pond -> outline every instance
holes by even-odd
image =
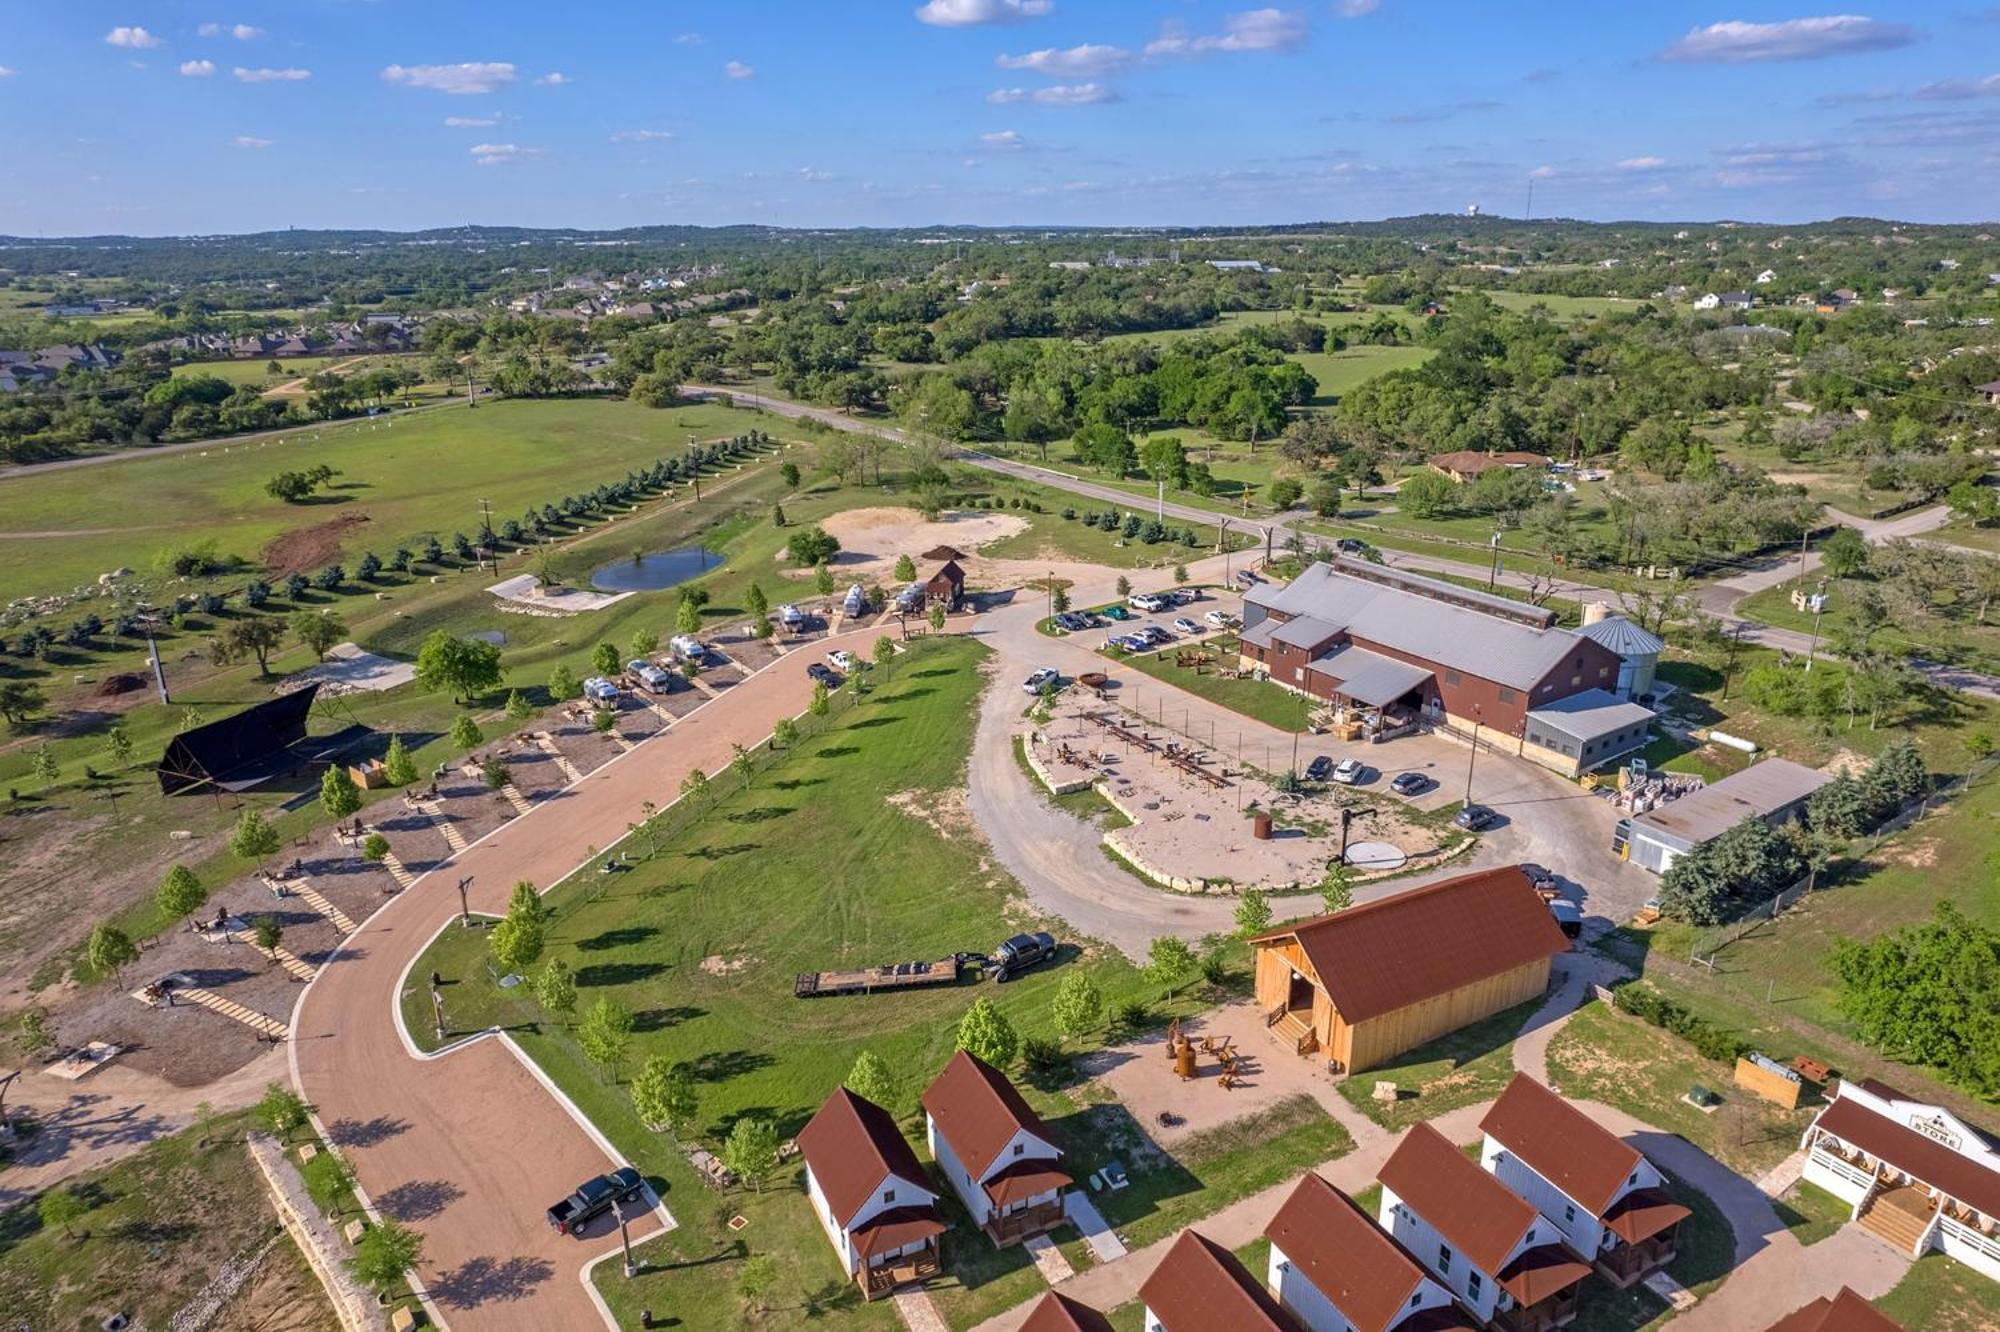
[[[723,555],[696,546],[629,557],[596,569],[591,576],[591,586],[601,591],[617,593],[665,589],[683,583],[725,563]]]

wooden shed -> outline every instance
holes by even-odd
[[[1516,865],[1461,875],[1344,911],[1273,930],[1255,938],[1255,997],[1276,1037],[1302,1055],[1322,1054],[1337,1071],[1361,1072],[1429,1040],[1542,994],[1548,985],[1552,960],[1570,945],[1524,872]]]

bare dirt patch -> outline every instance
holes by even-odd
[[[273,574],[304,572],[322,567],[337,560],[347,533],[370,520],[366,514],[353,513],[285,533],[267,544],[260,558],[265,568]]]
[[[718,954],[705,957],[699,964],[701,971],[712,976],[728,976],[744,970],[757,959],[747,956],[728,958]]]
[[[950,512],[937,520],[927,520],[915,510],[897,505],[848,510],[828,517],[821,526],[842,544],[834,565],[843,574],[863,574],[885,579],[891,576],[897,556],[907,555],[914,559],[936,546],[948,545],[971,555],[983,546],[1027,530],[1029,523],[1017,515],[1001,513]]]
[[[989,846],[970,809],[968,788],[957,787],[945,791],[907,790],[888,795],[885,799],[892,807],[926,824],[941,838],[949,842],[976,845],[981,851],[979,869],[982,874],[990,872],[992,863],[988,854]]]

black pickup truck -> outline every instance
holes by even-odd
[[[571,1196],[547,1209],[548,1223],[560,1234],[575,1234],[595,1218],[610,1209],[614,1203],[628,1200],[642,1192],[644,1185],[642,1178],[636,1170],[628,1166],[586,1181]]]

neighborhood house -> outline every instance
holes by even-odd
[[[1263,1232],[1270,1243],[1268,1283],[1283,1307],[1313,1332],[1469,1332],[1478,1325],[1457,1305],[1451,1292],[1427,1275],[1422,1265],[1346,1195],[1315,1174],[1307,1172]]]
[[[904,1283],[935,1275],[940,1269],[939,1236],[947,1229],[936,1209],[937,1195],[926,1186],[927,1176],[888,1112],[842,1087],[831,1094],[797,1138],[804,1159],[807,1194],[838,1257],[870,1301]]]
[[[1255,996],[1275,1037],[1304,1056],[1321,1051],[1334,1071],[1355,1073],[1377,1066],[1398,1053],[1544,993],[1554,958],[1570,944],[1520,867],[1508,866],[1461,875],[1255,937]]]
[[[1299,1326],[1229,1251],[1191,1229],[1184,1230],[1140,1289],[1144,1332],[1299,1332]]]
[[[958,1051],[922,1096],[930,1150],[939,1168],[974,1220],[998,1246],[1006,1246],[1064,1224],[1064,1191],[1073,1181],[1058,1165],[1061,1155],[1042,1122],[1003,1074],[964,1050]]]
[[[1902,1332],[1901,1326],[1878,1311],[1851,1288],[1845,1286],[1832,1298],[1821,1296],[1769,1326],[1764,1332]]]

